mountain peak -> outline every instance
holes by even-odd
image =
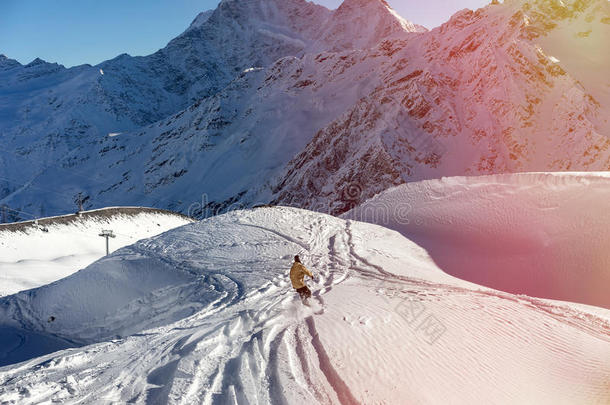
[[[346,17],[352,15],[363,15],[367,17],[380,17],[384,18],[379,22],[384,22],[394,26],[398,23],[405,31],[412,32],[418,31],[414,24],[400,16],[389,4],[386,0],[345,0],[336,11],[338,16]]]
[[[374,6],[378,6],[380,5],[388,8],[392,8],[386,0],[344,0],[341,6],[339,7],[356,6],[363,6],[365,7],[373,5]]]
[[[38,58],[36,58],[25,66],[27,68],[36,66],[41,65],[48,64],[48,62],[47,62],[42,59],[37,57]]]
[[[378,12],[384,12],[387,10],[392,10],[391,6],[387,2],[386,0],[344,0],[337,10],[337,12],[342,13],[351,13],[357,10],[360,11],[369,11],[374,10]]]
[[[6,70],[11,69],[15,67],[22,66],[19,62],[13,59],[9,58],[5,55],[4,54],[0,54],[0,69],[2,70]]]
[[[203,25],[210,17],[213,14],[214,10],[208,10],[198,14],[197,16],[192,22],[189,28],[189,29],[196,28],[197,28]]]
[[[330,19],[322,26],[318,48],[313,51],[320,51],[324,50],[339,51],[354,49],[366,49],[371,48],[388,38],[407,33],[421,31],[414,24],[406,20],[393,10],[385,0],[345,0],[338,9],[334,11]]]
[[[395,18],[402,21],[407,22],[404,18],[399,15],[390,5],[386,0],[345,0],[336,11],[340,13],[366,12],[367,13],[371,12],[391,15]]]

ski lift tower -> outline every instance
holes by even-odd
[[[98,235],[101,237],[105,237],[106,241],[106,254],[108,257],[109,253],[109,238],[116,238],[116,235],[114,234],[112,230],[102,230],[102,232]]]

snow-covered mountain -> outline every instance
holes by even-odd
[[[102,230],[112,230],[115,236],[109,243],[109,251],[113,252],[125,246],[130,245],[141,239],[153,237],[169,230],[192,222],[190,219],[170,212],[141,208],[128,208],[124,207],[82,212],[78,214],[42,219],[37,221],[0,225],[0,297],[45,285],[70,275],[98,260],[106,254],[105,240],[99,236]]]
[[[14,61],[9,62],[13,68],[6,70],[0,82],[3,95],[12,96],[10,110],[3,112],[12,114],[2,121],[3,128],[28,127],[37,124],[39,120],[54,120],[59,116],[91,121],[97,127],[95,132],[84,132],[91,136],[132,129],[154,122],[182,109],[203,97],[214,94],[231,81],[238,72],[253,66],[267,66],[283,56],[297,54],[312,40],[314,22],[326,19],[329,11],[312,3],[299,0],[255,0],[246,1],[224,0],[215,11],[200,14],[187,30],[158,52],[146,57],[133,57],[123,55],[94,67],[86,65],[68,69],[38,59],[26,66],[16,65]],[[59,128],[59,122],[47,121],[45,125]],[[36,116],[34,109],[38,110],[44,117]],[[101,117],[107,121],[98,122]]]
[[[608,379],[610,372],[610,318],[609,311],[503,293],[458,280],[442,272],[423,249],[393,231],[377,226],[290,208],[263,208],[231,213],[186,226],[120,250],[72,276],[44,287],[0,299],[0,362],[28,361],[0,368],[0,402],[26,404],[51,402],[92,404],[109,403],[225,404],[231,403],[345,404],[402,403],[600,404],[609,402]],[[314,273],[312,308],[304,307],[290,287],[287,273],[295,252]],[[46,349],[46,356],[30,358]]]
[[[189,29],[153,55],[142,57],[121,56],[96,66],[80,66],[69,69],[37,59],[28,65],[22,66],[3,57],[0,73],[0,132],[2,139],[1,173],[10,180],[2,180],[0,199],[20,189],[24,183],[49,170],[48,165],[59,164],[63,168],[72,168],[74,164],[66,160],[66,152],[77,151],[86,156],[88,143],[101,139],[109,134],[132,130],[168,116],[207,96],[215,94],[234,78],[236,73],[253,66],[266,66],[283,56],[299,53],[307,43],[313,42],[311,36],[315,22],[326,19],[329,10],[301,0],[281,1],[268,0],[244,1],[224,0],[214,12],[197,17]]]
[[[376,69],[384,84],[361,99],[329,125],[322,128],[306,148],[291,161],[276,189],[276,201],[316,209],[327,207],[327,212],[340,213],[393,185],[411,181],[451,175],[502,173],[526,171],[610,170],[610,101],[608,97],[610,90],[610,57],[603,44],[610,38],[610,7],[608,1],[580,1],[557,7],[568,14],[548,14],[549,1],[529,3],[513,1],[500,5],[491,5],[477,11],[463,10],[438,29],[404,40],[388,40],[369,55],[385,54],[384,63]],[[584,59],[581,46],[586,46],[591,55]]]
[[[610,34],[608,1],[596,0],[564,2],[514,0],[473,11],[463,10],[442,26],[427,33],[398,16],[381,0],[347,0],[335,12],[302,0],[224,0],[214,12],[198,16],[186,32],[155,54],[141,59],[122,56],[97,66],[68,69],[39,61],[24,67],[3,59],[0,84],[0,128],[3,144],[0,154],[0,202],[27,212],[39,213],[44,195],[44,209],[53,214],[71,206],[76,192],[86,193],[90,207],[113,205],[146,205],[203,215],[237,205],[281,203],[339,214],[393,185],[440,176],[524,171],[605,170],[610,169],[609,113],[608,53],[600,52]]]
[[[201,14],[183,34],[169,43],[167,47],[148,57],[131,57],[123,55],[94,67],[80,66],[71,69],[37,60],[25,66],[3,57],[0,75],[0,132],[3,141],[0,159],[1,175],[0,200],[31,212],[40,210],[39,195],[49,189],[60,191],[44,206],[51,213],[64,211],[76,190],[89,190],[93,207],[126,203],[117,192],[105,200],[106,189],[126,179],[122,176],[102,175],[104,165],[94,161],[91,171],[87,162],[107,153],[97,147],[107,136],[126,132],[165,117],[195,102],[210,105],[223,96],[216,93],[234,79],[235,75],[247,68],[269,66],[283,56],[301,54],[310,47],[328,47],[318,28],[321,23],[332,32],[331,11],[303,0],[266,0],[246,1],[224,0],[215,11]],[[223,127],[228,123],[220,117],[208,117],[209,126],[217,130],[214,135],[226,138],[232,135]],[[140,156],[134,171],[140,176],[144,175],[153,156]],[[242,103],[238,92],[226,107],[232,114]],[[103,187],[87,178],[93,173],[102,176],[107,184]],[[331,38],[333,47],[350,48],[339,38]],[[158,202],[155,198],[140,194],[133,199],[142,203],[146,200]],[[198,142],[205,144],[205,134],[197,134]],[[172,200],[186,199],[179,193],[170,196]],[[174,145],[165,145],[164,151],[171,154]],[[373,31],[380,38],[382,27]],[[299,106],[295,103],[291,112],[298,112]],[[391,28],[387,34],[396,34],[396,28]],[[153,134],[144,142],[150,146]],[[158,185],[153,183],[144,188],[154,188]],[[206,188],[198,187],[199,196]],[[187,128],[199,132],[198,126]],[[125,152],[132,155],[139,150]],[[169,207],[177,204],[160,204]],[[389,16],[389,9],[382,6]],[[193,154],[199,151],[191,148]]]

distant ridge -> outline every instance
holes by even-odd
[[[167,210],[145,207],[109,207],[99,209],[77,212],[77,213],[25,221],[5,224],[0,224],[0,232],[4,231],[15,232],[19,231],[24,232],[31,228],[39,226],[58,225],[67,225],[84,220],[91,219],[110,218],[119,215],[123,215],[134,216],[142,213],[166,215],[174,216],[184,218],[194,222],[194,219],[183,214]]]

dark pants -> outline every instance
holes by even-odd
[[[299,294],[302,300],[303,299],[310,298],[312,294],[310,290],[307,286],[305,286],[296,290]]]

